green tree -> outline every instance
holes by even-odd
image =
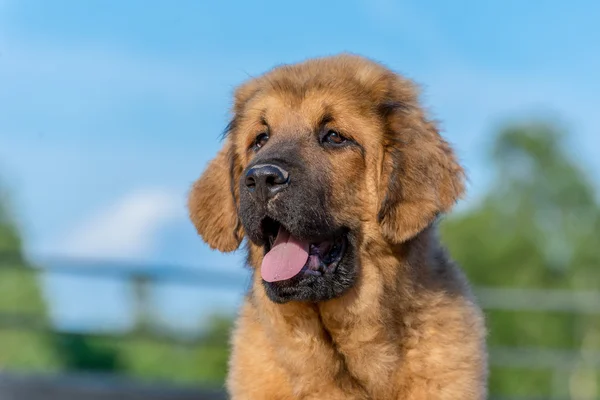
[[[582,166],[565,151],[566,134],[551,124],[539,122],[513,124],[500,131],[489,153],[495,171],[494,184],[485,198],[476,206],[446,219],[441,226],[442,237],[454,257],[463,267],[473,284],[483,286],[578,290],[600,290],[600,254],[598,250],[600,229],[600,210],[594,186],[582,170]],[[491,310],[487,312],[490,346],[538,347],[554,349],[570,349],[578,351],[600,350],[600,316],[551,312],[519,312]],[[526,371],[504,368],[492,368],[491,381],[492,392],[510,395],[568,395],[569,379],[580,375],[580,370],[554,371],[550,370]],[[597,386],[600,379],[593,372],[586,375]]]
[[[125,367],[129,374],[148,379],[168,379],[168,380],[213,386],[222,386],[226,376],[229,353],[229,337],[232,326],[233,320],[230,316],[222,315],[215,315],[209,319],[205,330],[198,338],[189,343],[169,341],[162,342],[154,340],[138,339],[130,341],[123,341],[119,347]]]
[[[21,237],[11,213],[7,193],[0,187],[0,370],[6,369],[15,370],[56,370],[60,364],[48,337],[43,331],[45,327],[47,318],[47,309],[36,276],[23,255]],[[21,327],[12,322],[16,320],[23,321],[31,327],[37,326],[42,332]]]

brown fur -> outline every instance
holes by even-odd
[[[245,234],[237,216],[238,183],[241,172],[254,155],[247,150],[267,119],[273,132],[271,140],[298,142],[298,153],[328,188],[335,221],[359,232],[357,247],[359,273],[355,285],[341,297],[319,303],[290,302],[278,305],[267,298],[259,273],[254,273],[254,283],[242,308],[234,331],[227,387],[232,399],[332,399],[477,400],[486,398],[487,369],[484,321],[460,270],[448,259],[435,234],[435,219],[449,210],[463,193],[463,173],[450,148],[421,110],[414,85],[377,63],[352,55],[340,55],[277,68],[241,86],[235,94],[234,117],[223,148],[190,193],[190,215],[201,236],[210,246],[226,252],[236,250]],[[320,152],[305,143],[326,113],[334,116],[331,124],[362,145],[362,151]],[[249,241],[249,264],[257,271],[260,267],[264,250]]]

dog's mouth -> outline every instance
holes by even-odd
[[[320,238],[313,240],[300,239],[294,236],[279,222],[267,217],[261,222],[261,228],[265,244],[265,254],[261,267],[261,274],[263,279],[268,282],[274,282],[287,280],[301,274],[307,275],[320,276],[333,273],[343,256],[347,247],[347,235],[342,233],[324,239]]]

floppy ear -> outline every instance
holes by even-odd
[[[224,252],[231,252],[238,248],[243,238],[243,227],[238,217],[239,189],[237,184],[241,175],[242,169],[237,161],[231,136],[236,127],[237,116],[242,114],[245,104],[259,90],[259,82],[255,79],[246,82],[237,88],[234,95],[233,118],[225,131],[225,144],[215,158],[211,161],[202,175],[194,184],[189,195],[188,203],[189,215],[198,232],[205,242],[212,248]]]
[[[414,89],[407,87],[408,82],[401,82],[402,87],[399,99],[386,103],[382,109],[387,127],[385,140],[380,197],[382,201],[378,217],[384,237],[392,243],[400,243],[410,239],[434,222],[439,214],[449,211],[464,192],[464,173],[448,143],[443,140],[433,122],[427,120],[416,100]]]
[[[243,230],[238,217],[237,209],[238,189],[236,184],[240,173],[239,167],[235,161],[235,156],[230,138],[227,138],[224,146],[209,164],[201,176],[193,185],[188,197],[188,208],[190,217],[199,234],[211,248],[224,252],[230,252],[236,250],[239,246],[243,237]]]

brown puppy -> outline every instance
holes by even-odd
[[[248,263],[253,270],[253,285],[243,305],[234,334],[227,388],[233,399],[434,399],[463,400],[486,398],[487,367],[483,318],[459,269],[449,260],[435,234],[436,218],[449,210],[464,191],[463,172],[450,148],[421,110],[413,84],[380,65],[357,56],[343,55],[279,67],[242,85],[235,93],[234,115],[221,150],[192,189],[189,201],[190,215],[200,235],[212,248],[232,252],[247,237]]]

